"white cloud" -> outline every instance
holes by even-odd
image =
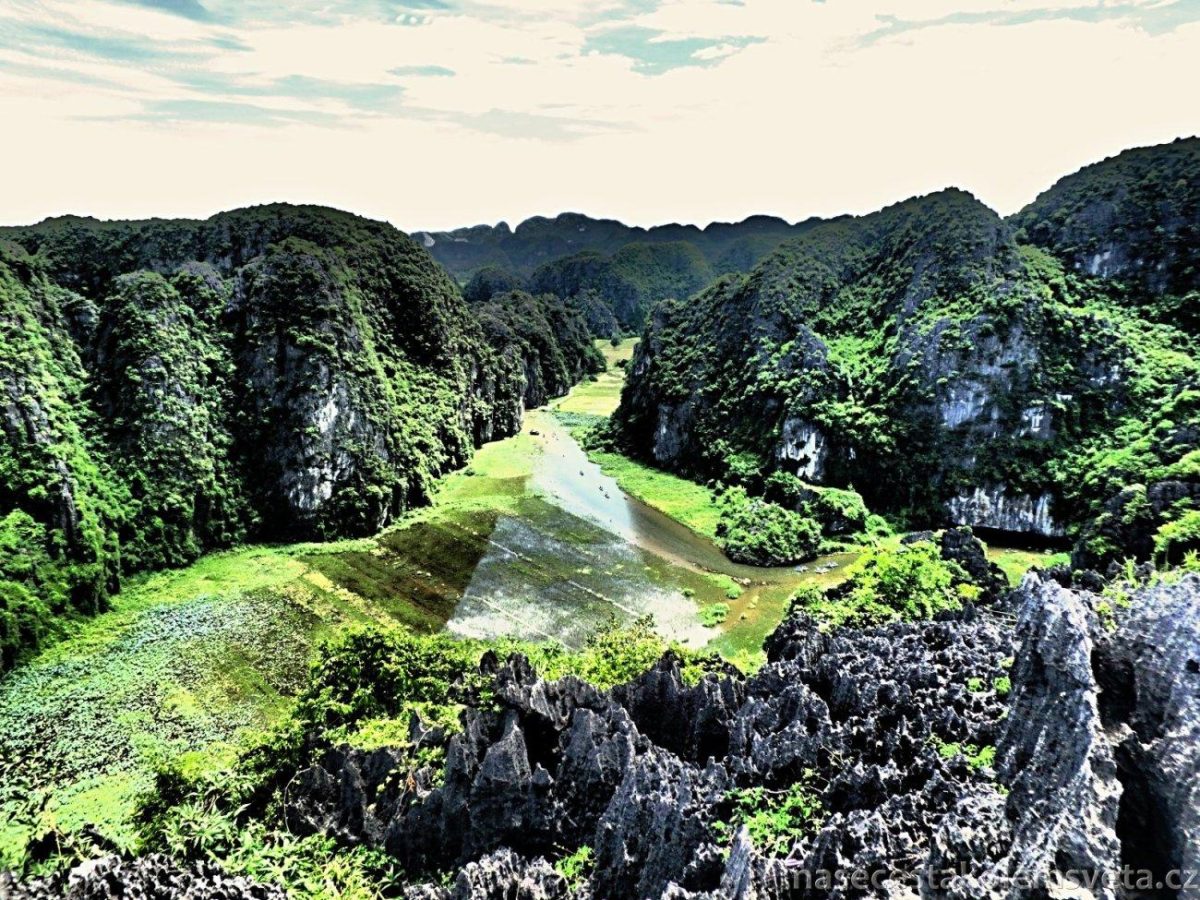
[[[1188,94],[1200,78],[1200,23],[1149,31],[1125,13],[1107,18],[1089,0],[825,0],[747,0],[741,5],[704,0],[667,0],[643,15],[579,0],[459,4],[454,11],[424,10],[420,28],[343,12],[327,21],[196,21],[137,6],[89,0],[13,0],[0,14],[0,115],[19,140],[5,142],[6,171],[22,173],[9,183],[2,219],[17,223],[68,210],[110,216],[208,214],[221,208],[268,200],[323,202],[394,221],[403,228],[436,228],[577,209],[645,224],[675,219],[703,222],[768,211],[792,219],[868,209],[954,183],[1004,212],[1018,208],[1062,174],[1123,148],[1200,132],[1200,113]],[[588,53],[589,37],[640,28],[653,49],[680,42],[680,58],[703,63],[646,75],[632,43],[627,53]],[[118,43],[101,55],[77,46],[32,47],[14,37],[33,26],[68,29],[163,50],[163,57],[120,60]],[[261,128],[244,121],[254,108],[295,115],[319,113],[334,119]],[[426,66],[451,68],[454,77],[402,77],[389,72]],[[938,24],[864,39],[890,20]],[[156,125],[138,114],[170,105],[178,114]],[[1161,0],[1128,0],[1122,7],[1162,8]],[[232,36],[244,50],[222,49]]]

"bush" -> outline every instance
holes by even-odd
[[[1158,528],[1154,538],[1155,556],[1163,563],[1177,562],[1184,557],[1187,551],[1200,548],[1200,510],[1188,510],[1174,521],[1166,523]]]
[[[771,791],[763,787],[757,787],[732,791],[726,798],[733,808],[730,815],[716,822],[714,828],[718,840],[722,842],[730,840],[742,826],[746,827],[750,838],[757,850],[769,857],[785,857],[795,844],[807,834],[813,833],[820,827],[823,811],[820,797],[811,784],[811,773],[806,772],[804,779],[782,790]]]
[[[939,547],[930,542],[924,541],[894,549],[877,548],[867,552],[852,566],[846,583],[824,594],[816,592],[798,596],[794,602],[832,625],[864,626],[900,620],[912,621],[929,619],[940,613],[961,610],[965,601],[973,600],[980,590],[970,583],[967,574],[958,564],[941,559]]]
[[[799,509],[802,504],[811,500],[815,495],[814,489],[795,475],[782,471],[775,471],[764,480],[764,498],[771,502],[779,504],[791,509]]]
[[[594,853],[591,847],[585,845],[580,847],[574,852],[555,863],[555,869],[568,883],[569,888],[573,891],[579,890],[586,882],[590,876],[595,864]]]
[[[484,678],[478,674],[478,654],[471,645],[444,635],[416,635],[404,630],[357,629],[337,641],[324,644],[310,674],[310,682],[299,698],[296,711],[300,719],[321,728],[351,727],[368,720],[395,717],[414,705],[441,707],[465,702],[484,687]]]
[[[870,514],[867,518],[864,525],[864,530],[868,537],[877,539],[892,536],[894,531],[890,523],[884,517],[874,514]]]
[[[866,526],[868,518],[868,510],[862,497],[856,491],[833,488],[822,488],[804,511],[819,522],[827,535],[840,535],[861,532]]]
[[[820,523],[826,535],[841,535],[862,532],[868,525],[868,510],[862,497],[854,490],[812,486],[790,473],[778,471],[768,476],[764,483],[764,498],[792,510],[796,510]]]
[[[727,496],[717,531],[719,544],[730,560],[761,566],[774,566],[791,564],[811,559],[817,555],[821,542],[821,528],[815,520],[764,500],[748,499],[744,491],[734,490]]]

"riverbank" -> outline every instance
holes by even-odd
[[[785,617],[790,597],[802,586],[828,587],[843,579],[857,553],[836,554],[803,567],[764,569],[730,563],[712,541],[719,509],[712,490],[615,454],[586,454],[574,439],[567,422],[609,415],[616,408],[632,340],[616,348],[603,344],[611,369],[548,408],[529,411],[521,434],[481,447],[468,467],[443,479],[431,504],[376,538],[330,544],[245,548],[210,556],[185,569],[136,578],[115,599],[111,611],[74,626],[72,633],[0,681],[0,866],[33,834],[91,824],[118,846],[130,841],[129,817],[158,760],[181,755],[194,770],[219,770],[245,734],[271,727],[286,710],[318,643],[356,624],[400,625],[426,632],[444,629],[471,638],[520,637],[578,647],[613,617],[624,622],[650,615],[664,636],[693,647],[708,646],[746,670],[761,663],[763,638]],[[1036,554],[992,550],[1013,578],[1038,559]]]
[[[127,824],[137,796],[148,788],[156,761],[180,755],[197,770],[220,768],[244,734],[271,727],[286,709],[318,642],[356,624],[400,624],[420,631],[449,630],[470,637],[520,636],[578,646],[611,618],[629,620],[649,615],[667,636],[697,647],[729,633],[756,632],[781,615],[787,589],[777,586],[767,601],[715,568],[720,554],[677,521],[628,497],[576,444],[548,410],[533,410],[520,435],[481,447],[469,467],[442,480],[432,506],[415,511],[398,526],[375,538],[334,544],[244,548],[208,557],[185,569],[132,579],[107,613],[74,625],[70,635],[0,680],[0,868],[31,836],[53,828],[72,830],[90,823],[119,846],[132,838]],[[571,400],[615,407],[621,381],[616,369],[573,391]],[[705,612],[721,602],[734,607],[720,632]],[[730,655],[762,638],[747,637],[726,647]]]

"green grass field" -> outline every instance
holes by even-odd
[[[555,409],[567,413],[607,417],[617,410],[625,378],[626,370],[619,365],[621,360],[629,361],[637,342],[636,338],[622,340],[619,346],[613,347],[610,341],[600,340],[595,343],[604,356],[608,367],[606,371],[597,376],[596,381],[586,381],[576,386],[567,397],[553,403]]]
[[[720,553],[709,553],[707,567],[687,567],[626,546],[611,535],[529,491],[539,447],[530,430],[480,448],[467,468],[443,478],[431,506],[413,512],[399,525],[372,539],[275,547],[249,547],[209,556],[186,568],[130,579],[107,613],[71,624],[64,638],[0,680],[0,869],[6,868],[32,835],[90,824],[121,846],[133,838],[128,819],[158,760],[182,755],[193,769],[218,768],[244,735],[269,727],[280,718],[303,679],[317,644],[352,624],[404,625],[419,631],[438,631],[450,620],[489,551],[499,521],[539,539],[543,548],[496,567],[498,590],[535,592],[570,603],[573,589],[586,606],[623,587],[691,603],[696,621],[706,618],[711,646],[748,671],[762,664],[762,642],[786,614],[792,594],[800,585],[830,586],[840,581],[857,554],[845,553],[824,559],[837,565],[832,571],[758,570],[721,563]],[[711,541],[715,534],[719,506],[711,489],[610,452],[591,456],[624,491]],[[618,403],[624,371],[614,367],[596,381],[582,384],[553,408],[558,416],[589,418],[610,415]],[[1041,553],[991,548],[989,554],[1015,583],[1029,567],[1058,561]],[[630,357],[634,340],[616,348],[600,343],[610,361]]]
[[[716,537],[716,528],[720,515],[720,509],[715,493],[705,486],[614,453],[596,452],[588,455],[600,465],[604,473],[613,477],[625,492],[682,523],[699,534],[711,540]]]
[[[147,789],[155,760],[187,753],[195,766],[217,765],[242,733],[267,728],[287,709],[289,698],[302,683],[316,643],[352,623],[416,622],[411,605],[393,596],[387,605],[366,599],[325,571],[333,564],[378,551],[373,541],[316,547],[307,544],[281,548],[253,547],[212,555],[185,569],[135,579],[114,600],[112,610],[76,626],[71,634],[4,678],[0,686],[0,816],[0,869],[19,852],[29,836],[54,826],[70,830],[89,823],[121,846],[131,842],[128,819],[138,794]],[[385,555],[378,555],[373,569],[378,582],[391,567]]]

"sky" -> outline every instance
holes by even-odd
[[[0,0],[0,164],[5,174],[0,223],[20,224],[67,212],[109,218],[205,216],[221,210],[272,201],[322,203],[391,222],[407,231],[434,230],[575,211],[637,223],[734,221],[761,212],[789,219],[867,212],[908,197],[957,185],[1006,215],[1022,207],[1061,176],[1124,149],[1200,133],[1200,0],[366,0]]]

